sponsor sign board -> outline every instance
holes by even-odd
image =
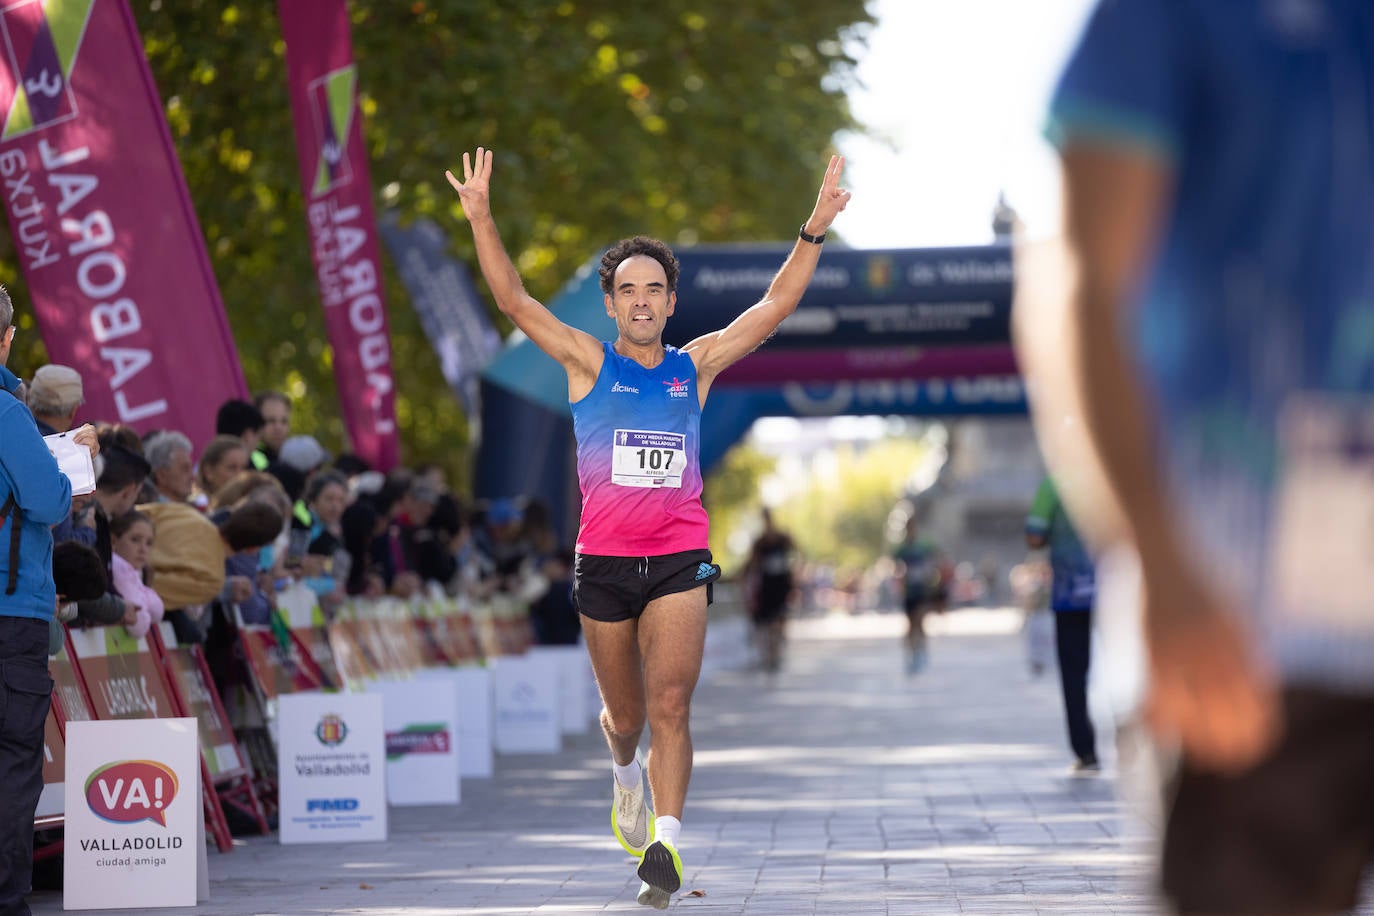
[[[375,694],[326,694],[310,692],[280,695],[278,711],[279,825],[281,843],[318,843],[386,840],[387,834],[385,779],[385,752],[382,696]]]
[[[561,748],[561,714],[559,702],[559,669],[545,660],[522,656],[501,656],[491,659],[494,703],[494,748],[501,753],[557,753]]]
[[[381,681],[369,688],[382,696],[384,704],[387,798],[391,805],[457,804],[461,799],[458,744],[459,736],[457,692],[452,680],[426,677],[407,681]]]
[[[67,724],[65,774],[64,909],[97,909],[193,906],[197,903],[198,853],[204,842],[198,828],[201,799],[197,721],[190,717],[115,721],[74,721]]]

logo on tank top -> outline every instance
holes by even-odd
[[[622,384],[618,381],[612,384],[610,391],[613,393],[631,393],[638,394],[640,393],[638,388]]]
[[[681,380],[675,377],[671,381],[667,380],[663,381],[670,398],[684,398],[688,397],[690,380]]]

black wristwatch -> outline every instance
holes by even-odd
[[[824,232],[817,236],[810,235],[806,231],[805,223],[799,229],[798,237],[802,240],[814,244],[823,244],[827,233]]]

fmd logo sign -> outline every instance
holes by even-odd
[[[355,798],[339,798],[335,799],[321,798],[307,799],[307,812],[345,812],[354,811],[359,808],[359,800]]]

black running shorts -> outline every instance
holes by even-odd
[[[702,585],[707,586],[707,603],[712,601],[711,584],[721,577],[721,568],[714,564],[709,550],[702,549],[649,557],[623,557],[576,554],[573,593],[574,603],[581,614],[595,620],[613,622],[636,619],[642,614],[648,603],[662,596],[690,590]]]
[[[1286,730],[1278,746],[1256,766],[1240,774],[1226,775],[1202,771],[1184,764],[1175,780],[1162,857],[1162,882],[1166,893],[1181,913],[1240,914],[1342,912],[1354,907],[1363,872],[1374,857],[1374,697],[1289,688],[1283,694]]]

